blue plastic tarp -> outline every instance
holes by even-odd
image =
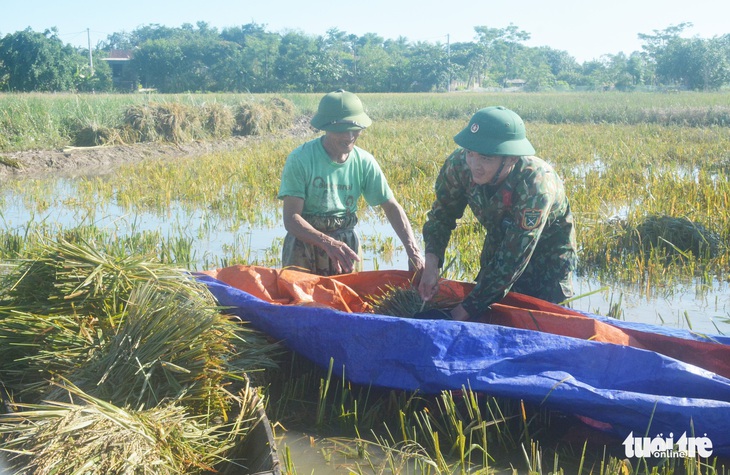
[[[222,306],[230,307],[228,311],[284,344],[293,351],[326,368],[332,359],[335,373],[357,384],[436,394],[444,390],[459,390],[465,387],[493,396],[519,399],[554,410],[586,417],[601,423],[605,430],[622,439],[631,435],[652,437],[669,434],[706,437],[712,441],[713,456],[730,456],[730,380],[702,368],[644,349],[498,325],[458,321],[409,319],[366,313],[349,313],[327,308],[273,304],[208,276],[200,275],[201,279]],[[632,328],[650,332],[654,326],[633,324]],[[717,336],[718,341],[726,343],[728,339]]]

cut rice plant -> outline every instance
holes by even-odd
[[[445,310],[449,311],[459,304],[460,300],[453,299],[446,296],[440,296],[428,301],[424,301],[416,288],[412,286],[404,287],[396,287],[387,285],[381,295],[373,296],[369,296],[367,299],[371,305],[374,313],[405,318],[417,318],[417,314],[430,310]]]
[[[123,123],[122,127],[128,129],[125,135],[135,135],[140,142],[152,142],[157,141],[160,137],[153,109],[147,105],[133,104],[124,112]]]
[[[104,323],[96,316],[40,315],[24,312],[4,311],[0,321],[0,359],[3,363],[0,373],[0,378],[8,384],[18,398],[35,401],[40,399],[40,394],[48,388],[48,381],[53,375],[68,374],[76,370],[78,366],[90,360],[93,356],[104,345],[105,335],[114,331],[110,328],[103,329]]]
[[[151,280],[161,289],[182,290],[193,296],[206,295],[205,289],[186,271],[137,254],[128,254],[125,249],[102,249],[95,244],[82,240],[74,242],[62,240],[41,242],[37,248],[26,250],[29,257],[16,261],[16,267],[1,277],[0,306],[40,314],[73,314],[83,310],[86,314],[117,313],[127,300],[135,283]]]
[[[79,124],[74,126],[73,135],[74,133],[73,145],[79,147],[88,147],[104,145],[118,145],[124,143],[119,131],[111,127],[104,126],[94,123],[88,123],[84,125]]]
[[[197,298],[182,292],[173,293],[162,290],[153,283],[145,282],[131,292],[124,314],[118,318],[121,322],[113,336],[86,361],[78,365],[64,376],[87,393],[120,406],[140,407],[153,407],[167,399],[183,399],[198,412],[213,411],[217,414],[225,414],[227,409],[224,394],[216,390],[228,374],[227,358],[234,354],[233,341],[238,324],[206,303],[203,297]],[[59,388],[44,398],[59,401]]]
[[[626,238],[633,248],[640,248],[647,252],[652,248],[660,248],[672,255],[685,255],[690,252],[695,256],[711,258],[717,256],[722,246],[722,241],[718,233],[711,230],[700,223],[692,221],[685,217],[676,217],[665,215],[650,215],[645,218],[633,228],[627,228]]]
[[[219,102],[204,103],[200,109],[199,113],[201,117],[201,121],[204,128],[213,138],[221,138],[230,136],[235,125],[235,118],[231,108]]]
[[[151,407],[166,399],[183,397],[196,412],[211,412],[225,417],[228,408],[223,384],[239,384],[246,371],[255,371],[274,366],[272,345],[241,323],[221,313],[208,290],[186,271],[131,255],[115,257],[91,245],[60,242],[45,244],[39,258],[22,262],[5,276],[0,313],[0,379],[27,402],[55,396],[48,393],[48,382],[66,379],[90,394],[116,404],[137,407]]]
[[[80,473],[88,475],[141,474],[182,474],[209,473],[233,463],[241,467],[247,462],[243,459],[233,460],[227,457],[259,421],[261,403],[254,389],[246,386],[236,398],[236,417],[228,422],[214,424],[208,418],[190,416],[186,407],[175,399],[147,409],[135,410],[113,405],[85,394],[77,388],[69,388],[74,403],[50,402],[39,405],[20,405],[20,411],[0,416],[0,449],[8,455],[8,462],[13,473],[42,475]]]
[[[398,287],[387,285],[380,289],[381,293],[370,295],[365,297],[372,307],[374,313],[405,318],[419,318],[418,314],[432,310],[440,310],[449,311],[461,303],[461,299],[449,293],[447,289],[441,288],[434,298],[428,301],[422,299],[413,281],[408,286]],[[441,272],[442,277],[454,265],[455,259],[452,258],[444,267]],[[446,312],[443,317],[446,318]]]
[[[286,129],[291,126],[295,115],[296,109],[292,103],[288,100],[282,98],[275,97],[260,101],[248,101],[239,105],[236,110],[235,115],[235,122],[234,133],[237,135],[260,135]]]

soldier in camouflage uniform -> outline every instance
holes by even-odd
[[[356,230],[358,202],[361,195],[370,206],[380,206],[404,246],[409,259],[409,270],[420,271],[423,266],[423,258],[406,214],[395,198],[379,165],[371,154],[354,145],[361,132],[373,122],[367,115],[359,98],[351,92],[339,90],[325,95],[320,101],[317,112],[310,121],[312,126],[326,133],[298,147],[289,155],[284,166],[278,198],[283,201],[283,221],[287,231],[282,250],[282,263],[284,267],[294,267],[320,275],[331,275],[351,272],[359,269],[360,242]]]
[[[516,113],[502,107],[489,107],[476,112],[470,122],[454,139],[459,146],[446,160],[435,183],[436,198],[423,229],[426,251],[426,263],[419,285],[419,291],[424,300],[430,300],[437,292],[439,272],[452,231],[468,206],[486,230],[480,261],[481,268],[476,280],[476,286],[460,305],[452,310],[450,317],[457,320],[477,319],[486,312],[491,304],[500,300],[511,290],[557,303],[572,296],[572,275],[577,262],[574,223],[562,181],[549,164],[534,155],[536,151],[526,138],[524,123]]]

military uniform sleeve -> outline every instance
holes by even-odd
[[[514,190],[512,211],[502,222],[503,239],[490,260],[481,263],[481,269],[475,287],[462,304],[471,317],[483,314],[491,304],[502,299],[509,291],[525,270],[528,265],[547,222],[555,197],[554,175],[539,169],[530,175]]]
[[[423,227],[423,235],[425,243],[425,252],[434,254],[439,260],[439,267],[443,266],[445,251],[449,242],[451,234],[456,225],[456,221],[462,217],[467,204],[466,189],[469,181],[465,181],[465,170],[464,155],[461,150],[457,150],[445,161],[435,182],[435,200],[427,216],[427,220]]]

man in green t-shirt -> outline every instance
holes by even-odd
[[[354,145],[361,132],[372,123],[356,94],[339,90],[325,95],[320,101],[317,112],[311,120],[311,125],[326,134],[305,143],[290,153],[283,169],[278,197],[283,201],[283,222],[287,231],[282,252],[282,266],[295,267],[320,275],[331,275],[351,272],[360,268],[360,242],[355,230],[358,200],[362,196],[369,206],[380,206],[404,246],[409,259],[409,270],[416,271],[423,269],[423,259],[406,214],[395,198],[379,165],[371,154]]]

